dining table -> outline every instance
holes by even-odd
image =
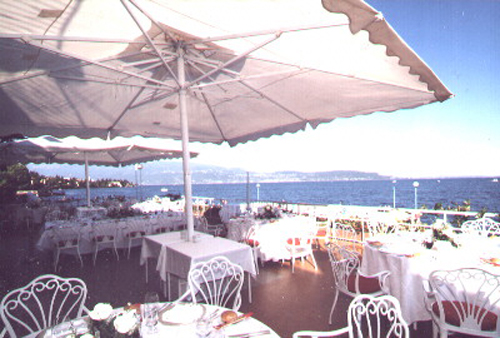
[[[61,239],[66,240],[76,239],[76,235],[80,237],[79,249],[81,254],[88,254],[94,252],[94,244],[92,238],[97,232],[102,236],[111,236],[115,237],[116,247],[119,249],[128,248],[128,242],[127,233],[131,231],[139,231],[148,234],[154,233],[159,229],[166,231],[176,230],[186,225],[184,212],[171,212],[143,215],[121,218],[91,219],[93,218],[77,218],[69,220],[59,220],[46,222],[36,245],[39,250],[44,251],[49,251],[53,250],[57,241]],[[131,246],[140,246],[141,242],[134,242]]]
[[[382,234],[367,239],[364,248],[360,271],[365,274],[370,275],[383,271],[389,271],[390,275],[387,281],[389,293],[400,301],[403,318],[409,323],[414,323],[431,320],[431,315],[426,308],[425,303],[426,294],[423,281],[427,281],[431,273],[436,270],[451,270],[463,268],[479,268],[500,275],[500,268],[493,258],[500,258],[500,238],[496,237],[490,238],[475,238],[459,235],[455,236],[458,247],[453,246],[450,241],[434,241],[431,249],[426,247],[430,242],[430,230],[423,232],[401,232],[393,234]]]
[[[59,338],[73,336],[81,336],[87,333],[95,337],[96,331],[117,332],[116,336],[139,337],[166,337],[247,338],[253,337],[274,338],[279,338],[278,334],[266,324],[255,318],[249,313],[234,312],[240,319],[225,325],[222,319],[222,314],[230,309],[214,305],[195,303],[180,303],[168,303],[136,304],[125,307],[113,309],[109,317],[100,321],[96,321],[87,316],[63,322],[29,337],[44,338],[44,337]],[[155,320],[152,324],[146,317],[147,309],[152,305],[156,308]],[[130,328],[129,332],[118,334],[119,327]]]
[[[291,254],[288,248],[287,241],[292,238],[314,237],[316,230],[316,222],[314,217],[290,214],[286,214],[279,218],[269,219],[261,219],[247,216],[232,220],[228,226],[229,230],[228,237],[234,240],[241,241],[245,241],[252,230],[252,241],[258,244],[258,254],[260,259],[264,261],[276,261],[287,260],[291,258]]]
[[[170,300],[170,275],[178,277],[178,295],[182,294],[181,285],[181,281],[187,280],[188,274],[192,266],[197,263],[207,261],[217,256],[224,256],[234,263],[240,265],[245,272],[249,275],[248,281],[250,284],[250,276],[256,276],[256,268],[252,248],[248,245],[220,237],[215,237],[209,234],[195,231],[193,237],[193,241],[188,241],[186,231],[175,231],[169,233],[145,236],[142,243],[140,264],[146,266],[146,277],[148,273],[148,258],[156,258],[156,267],[161,279],[165,283],[168,290],[165,292]],[[249,297],[251,298],[250,288],[249,284]]]

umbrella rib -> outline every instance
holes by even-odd
[[[218,81],[218,82],[213,81],[215,82],[201,84],[194,86],[190,87],[193,89],[200,89],[209,87],[214,85],[231,84],[229,83],[240,82],[246,80],[260,79],[263,78],[279,75],[286,75],[288,74],[292,76],[296,75],[300,73],[304,72],[304,70],[289,70],[287,71],[283,71],[271,72],[264,74],[245,76],[239,76],[238,78]]]
[[[161,81],[160,81],[144,76],[140,75],[136,73],[117,68],[104,64],[100,61],[96,61],[76,55],[72,53],[66,52],[37,43],[30,41],[25,41],[25,42],[38,48],[48,50],[58,54],[66,56],[92,64],[107,69],[128,75],[163,86],[168,88],[173,89],[175,88]]]
[[[10,78],[4,81],[0,81],[0,85],[9,84],[7,83],[15,82],[36,77],[50,74],[51,76],[56,77],[51,73],[62,71],[69,70],[86,66],[91,64],[85,61],[79,60],[85,64],[80,64],[51,69],[52,70],[42,70],[19,76]],[[101,59],[101,62],[109,61],[114,60],[125,57],[136,56],[145,53],[141,52],[135,52],[126,55],[114,56],[109,58]],[[129,63],[123,66],[127,67],[132,63]],[[149,62],[143,62],[143,64],[147,64]],[[140,65],[140,62],[135,64]],[[153,60],[149,60],[150,63]],[[155,59],[154,62],[158,62]]]
[[[146,88],[141,88],[123,110],[117,118],[109,128],[107,130],[109,135],[111,132],[118,123],[125,115],[127,111],[131,108],[133,104],[137,99],[143,92],[145,89]]]
[[[199,82],[209,77],[213,74],[223,69],[245,57],[253,52],[278,39],[281,35],[278,31],[273,37],[263,42],[241,54],[236,56],[224,63],[218,67],[208,72],[194,80],[188,83],[187,83],[185,87],[189,87],[194,84]]]
[[[212,107],[207,98],[205,94],[206,93],[201,92],[201,94],[206,105],[212,117],[223,140],[228,141],[225,135],[224,134],[222,129],[216,117]]]
[[[231,34],[222,36],[214,37],[209,37],[202,39],[191,40],[185,43],[188,45],[202,44],[208,42],[220,41],[251,37],[255,36],[286,33],[305,30],[309,30],[327,28],[347,26],[350,24],[346,23],[343,23],[341,24],[324,25],[310,26],[305,26],[285,28],[264,30],[260,31],[250,32],[242,34]]]
[[[87,82],[91,82],[107,84],[122,86],[127,87],[135,87],[152,89],[154,90],[161,89],[161,87],[152,85],[142,84],[138,84],[119,82],[112,80],[99,79],[91,78],[86,78],[74,76],[62,75],[57,75],[51,74],[52,77],[59,79],[73,80],[78,81]]]
[[[147,44],[147,41],[110,38],[85,37],[73,36],[44,35],[28,34],[14,34],[0,33],[0,39],[16,39],[48,41],[57,41],[80,42],[96,42],[100,43],[133,44],[138,44],[142,45]],[[172,47],[172,43],[166,42],[157,42],[156,45]]]
[[[158,56],[178,86],[179,86],[179,82],[176,75],[172,70],[164,58],[162,54],[153,41],[132,12],[125,0],[121,0],[122,4],[129,13],[129,14],[143,34],[148,41],[148,43]],[[147,13],[132,0],[129,1],[135,6],[154,24],[161,29],[157,22],[150,17]]]
[[[285,111],[291,115],[295,117],[301,121],[307,122],[308,121],[304,119],[294,112],[281,104],[265,94],[259,90],[250,85],[244,81],[240,81],[240,83],[249,89],[255,92],[272,103]]]
[[[138,5],[135,1],[136,0],[129,0],[130,4],[131,3],[138,9],[156,26],[165,34],[169,36],[169,38],[173,41],[177,43],[178,41],[178,39],[172,34],[168,30],[164,30],[158,22]],[[122,0],[122,2],[124,1],[126,0]]]

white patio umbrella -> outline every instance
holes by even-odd
[[[388,112],[446,100],[452,95],[433,72],[403,41],[385,21],[381,14],[360,0],[248,0],[88,0],[16,1],[0,0],[0,119],[0,134],[19,133],[31,136],[50,134],[57,136],[106,137],[139,135],[164,136],[182,140],[188,236],[192,239],[193,227],[188,142],[193,141],[235,144],[273,135],[296,131],[340,118],[381,111]]]
[[[89,165],[117,166],[124,166],[164,159],[182,158],[182,149],[177,141],[165,139],[137,137],[126,138],[122,137],[117,137],[111,140],[104,140],[99,138],[81,139],[74,136],[60,139],[49,136],[42,136],[25,139],[17,139],[0,143],[0,162],[8,164],[15,163],[33,163],[38,164],[42,163],[79,164],[85,164],[86,194],[87,206],[91,207],[90,194]],[[190,157],[196,157],[199,153],[191,152]]]

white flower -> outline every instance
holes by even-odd
[[[113,307],[108,303],[99,303],[95,305],[93,310],[89,313],[89,315],[92,320],[99,321],[105,320],[109,318],[112,314],[113,310]]]
[[[89,333],[86,333],[81,336],[79,337],[82,338],[94,338],[94,335],[93,335]]]
[[[137,318],[134,313],[134,311],[127,311],[122,314],[117,316],[114,321],[114,326],[115,328],[119,333],[126,334],[130,333],[135,327],[137,323]]]

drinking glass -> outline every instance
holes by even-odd
[[[157,333],[158,329],[157,330],[159,303],[159,295],[155,292],[148,292],[145,296],[145,300],[142,313],[142,320],[147,334],[152,334]]]

